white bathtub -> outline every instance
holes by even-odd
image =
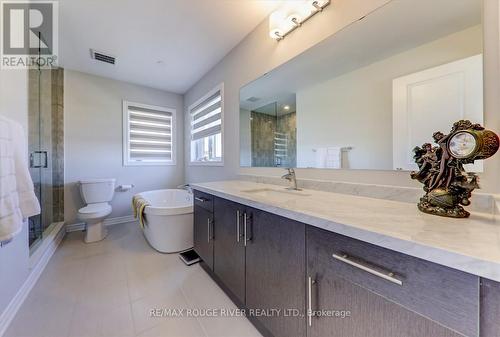
[[[170,253],[179,252],[193,247],[193,196],[185,190],[175,189],[167,189],[163,190],[159,190],[143,192],[139,194],[151,205],[146,207],[144,211],[145,217],[144,235],[151,246],[155,249],[163,253]]]

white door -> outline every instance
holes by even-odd
[[[467,119],[475,123],[483,124],[483,58],[481,54],[398,78],[393,80],[393,168],[399,170],[414,170],[418,168],[413,159],[413,147],[427,143],[433,143],[432,134],[437,131],[447,134],[455,121]],[[466,171],[483,172],[482,161],[478,161],[473,165],[467,165]]]

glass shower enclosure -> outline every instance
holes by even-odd
[[[250,111],[251,164],[252,167],[296,167],[296,112],[289,105],[276,101],[254,109]]]
[[[29,71],[28,89],[29,93],[28,112],[28,131],[29,169],[34,184],[35,192],[41,206],[41,214],[29,218],[29,243],[32,250],[42,241],[44,234],[48,232],[53,224],[64,221],[64,173],[63,120],[63,69],[33,69]]]

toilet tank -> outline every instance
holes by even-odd
[[[86,204],[109,202],[112,200],[114,194],[115,186],[115,179],[88,179],[79,181],[80,187],[80,193],[82,197]]]

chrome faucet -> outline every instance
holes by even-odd
[[[178,186],[177,187],[177,188],[187,190],[188,193],[193,194],[193,190],[191,186],[188,184],[183,184]]]
[[[296,174],[293,168],[287,168],[288,171],[289,172],[281,177],[283,179],[285,179],[292,183],[292,186],[287,189],[294,190],[300,190],[297,186]]]

